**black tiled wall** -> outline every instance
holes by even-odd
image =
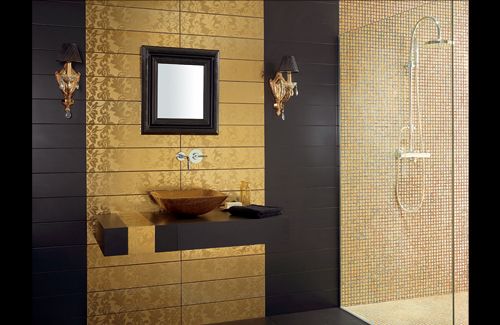
[[[76,103],[72,107],[72,119],[66,119],[64,109],[61,103],[62,93],[58,90],[54,72],[62,68],[63,64],[56,61],[57,52],[64,42],[76,42],[83,60],[85,57],[85,1],[32,1],[32,8],[32,320],[33,324],[86,324],[86,186],[85,163],[85,64],[74,64],[74,68],[82,74],[80,81],[80,89],[75,92]]]
[[[338,1],[265,1],[265,160],[266,204],[282,206],[289,219],[288,237],[280,243],[266,246],[266,313],[270,315],[339,306],[339,168],[338,111]],[[273,77],[283,55],[295,55],[300,72],[292,76],[298,83],[299,96],[291,98],[285,107],[286,121],[275,115],[272,94],[266,80]]]

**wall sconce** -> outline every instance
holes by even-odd
[[[270,86],[275,99],[274,107],[277,115],[282,117],[282,120],[285,120],[284,107],[284,103],[288,101],[291,96],[296,95],[297,97],[298,93],[297,82],[292,82],[292,73],[298,73],[299,71],[297,64],[295,60],[294,56],[283,56],[281,62],[279,70],[276,74],[274,78],[269,80]],[[287,79],[285,80],[283,76],[282,72],[287,72]]]
[[[75,90],[79,88],[80,73],[76,71],[72,68],[72,62],[83,63],[77,46],[75,43],[64,43],[58,55],[57,61],[65,62],[64,67],[60,70],[55,72],[55,76],[60,89],[64,95],[64,99],[62,101],[66,112],[65,117],[69,119],[72,115],[70,111],[71,107],[74,103],[74,101],[72,97]]]

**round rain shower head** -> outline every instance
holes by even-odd
[[[434,40],[428,41],[423,44],[427,47],[443,47],[453,45],[453,41],[451,40],[436,39]]]

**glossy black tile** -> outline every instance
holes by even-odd
[[[82,293],[86,291],[86,283],[87,279],[86,274],[87,271],[85,267],[84,269],[68,271],[52,272],[48,272],[32,274],[32,297],[52,296],[59,295],[65,295],[69,294]]]
[[[48,247],[44,248],[32,248],[32,273],[59,271],[67,270],[84,269],[86,268],[86,253],[87,245],[80,245],[78,246]]]
[[[69,221],[86,221],[86,198],[82,196],[80,197],[72,197],[50,198],[36,198],[32,199],[32,222],[46,222]]]
[[[75,100],[75,104],[71,107],[72,117],[71,119],[65,118],[64,106],[61,103],[61,99],[34,99],[32,102],[32,124],[85,124],[86,120],[85,111],[86,113],[85,101],[79,100]]]
[[[86,194],[85,187],[86,189],[86,173],[50,173],[46,174],[32,174],[32,198],[52,197],[79,196],[85,196]]]
[[[86,244],[86,221],[73,221],[69,222],[32,223],[32,248],[42,247],[65,246],[78,245],[82,245]]]
[[[80,148],[84,149],[86,144],[85,139],[85,125],[80,125],[74,124],[70,125],[40,124],[32,124],[32,148]],[[64,115],[63,111],[59,112]]]
[[[86,173],[86,167],[85,160],[86,150],[82,148],[80,149],[32,149],[32,173],[66,173],[71,172],[82,173]]]

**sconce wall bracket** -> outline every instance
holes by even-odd
[[[61,70],[55,72],[55,76],[60,89],[64,96],[62,103],[64,105],[66,113],[66,118],[71,118],[71,107],[74,103],[74,99],[72,97],[75,90],[79,88],[79,82],[81,73],[76,71],[72,68],[72,62],[66,62],[64,66]]]
[[[287,79],[284,78],[282,72],[278,71],[275,76],[274,79],[270,79],[269,82],[275,101],[273,107],[275,108],[277,116],[281,116],[283,120],[285,119],[284,110],[285,109],[284,105],[289,99],[291,97],[298,94],[297,83],[292,81],[291,72],[287,72]]]

